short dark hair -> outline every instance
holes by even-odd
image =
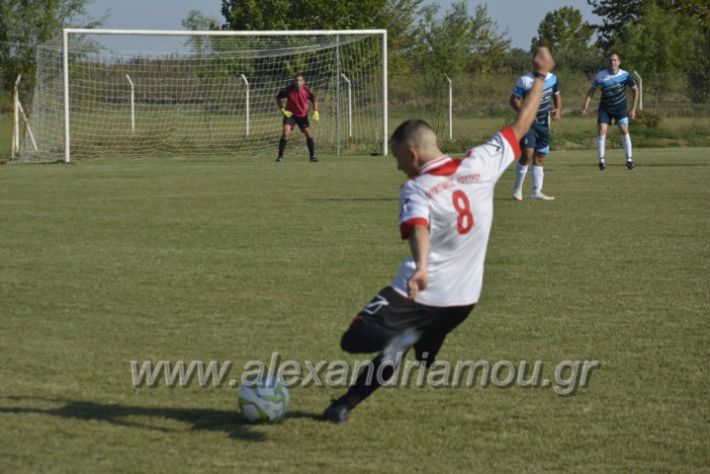
[[[426,129],[433,132],[434,131],[430,124],[421,119],[410,119],[399,125],[393,133],[390,140],[390,146],[403,145],[410,147],[415,145],[414,140],[422,129]]]
[[[294,80],[300,77],[301,78],[305,79],[304,75],[302,73],[298,73],[293,76],[293,78]]]
[[[616,55],[620,60],[620,54],[615,50],[613,50],[608,53],[607,58],[609,58],[609,59],[614,55]]]

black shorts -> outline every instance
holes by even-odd
[[[301,117],[293,116],[289,117],[283,117],[283,125],[289,125],[293,129],[296,124],[298,125],[299,129],[303,132],[304,129],[310,127],[309,119],[308,116]]]
[[[475,305],[444,307],[435,307],[419,304],[401,295],[388,286],[380,291],[353,320],[350,326],[341,339],[341,347],[348,353],[367,353],[381,351],[394,335],[409,327],[422,333],[414,347],[417,360],[425,362],[428,367],[433,363],[448,333],[466,319]]]

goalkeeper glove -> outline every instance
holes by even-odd
[[[320,118],[319,112],[318,111],[314,111],[313,114],[313,120],[316,122],[318,122]]]
[[[286,118],[292,118],[290,117],[294,114],[293,113],[289,111],[284,108],[282,108],[281,111],[282,115]]]

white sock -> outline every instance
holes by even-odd
[[[605,147],[606,135],[598,135],[597,142],[598,155],[599,159],[600,162],[604,162],[605,151]]]
[[[517,165],[516,170],[514,193],[518,193],[522,192],[522,186],[528,170],[528,165],[521,165],[518,161]]]
[[[533,165],[532,174],[532,178],[533,184],[531,192],[533,195],[542,191],[544,175],[544,171],[543,166],[539,166]]]
[[[632,146],[630,134],[627,134],[622,136],[622,140],[625,153],[627,161],[632,161]]]

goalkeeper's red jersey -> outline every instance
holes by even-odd
[[[314,94],[304,85],[300,90],[294,85],[289,86],[280,90],[277,96],[280,99],[287,99],[285,109],[293,113],[294,116],[299,117],[306,117],[308,114],[308,101],[314,102],[315,98]]]

